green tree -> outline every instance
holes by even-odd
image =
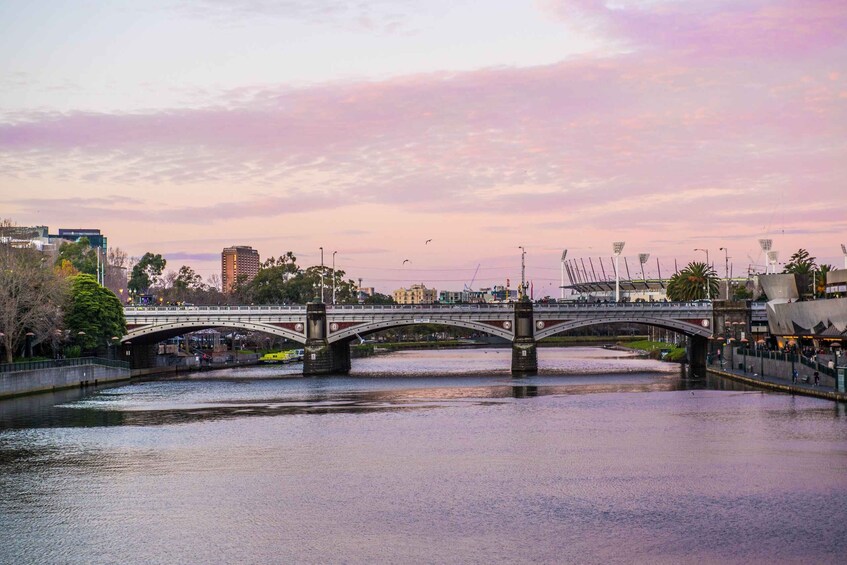
[[[27,339],[26,333],[32,333],[31,341],[34,345],[40,342],[53,340],[62,323],[62,305],[66,296],[66,280],[56,275],[50,267],[45,255],[33,249],[17,249],[5,244],[0,243],[0,335],[0,344],[5,362],[12,363],[15,353]]]
[[[173,284],[174,288],[181,291],[191,291],[202,290],[204,287],[202,277],[195,272],[191,267],[183,265],[179,270]]]
[[[378,293],[374,293],[373,295],[369,296],[364,300],[364,304],[381,305],[388,305],[395,304],[393,297],[384,294]]]
[[[55,266],[61,266],[66,259],[75,269],[81,273],[86,273],[96,275],[98,262],[97,254],[97,250],[90,245],[90,240],[86,237],[80,237],[77,241],[64,243],[59,247],[56,259],[54,263]]]
[[[719,284],[717,275],[713,269],[705,263],[697,262],[691,262],[682,270],[676,273],[670,278],[667,289],[668,299],[674,301],[689,301],[717,297]]]
[[[140,294],[146,293],[150,287],[155,285],[158,281],[163,272],[167,262],[160,254],[154,254],[147,252],[132,269],[130,280],[128,284],[128,288],[133,291]]]
[[[81,274],[71,278],[71,289],[65,312],[65,323],[73,342],[81,347],[83,351],[89,351],[114,343],[113,337],[122,337],[126,332],[126,323],[122,305],[116,295],[108,289],[99,285],[93,275]]]
[[[811,256],[807,250],[801,248],[790,257],[789,261],[784,268],[783,273],[789,273],[806,275],[810,274],[817,269],[816,258]]]

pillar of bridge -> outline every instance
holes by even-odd
[[[308,303],[307,308],[306,333],[307,338],[304,348],[303,375],[308,376],[316,376],[332,374],[347,373],[350,369],[350,356],[349,343],[343,342],[329,344],[327,338],[327,325],[326,306],[322,303]]]
[[[119,360],[130,362],[130,369],[146,369],[157,367],[158,351],[158,343],[141,343],[125,342],[120,348]]]
[[[689,364],[689,378],[703,378],[706,376],[707,358],[707,353],[709,341],[705,336],[689,336],[687,350],[687,356]]]
[[[512,361],[511,372],[516,375],[531,375],[537,373],[537,347],[534,335],[534,327],[533,306],[531,302],[520,301],[515,304],[514,319],[515,338],[512,345]]]

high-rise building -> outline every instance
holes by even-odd
[[[259,253],[250,246],[234,246],[223,249],[221,256],[222,266],[222,273],[221,280],[224,294],[232,292],[237,281],[243,283],[251,281],[258,273],[259,267]]]

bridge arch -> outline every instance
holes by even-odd
[[[652,326],[677,332],[689,336],[695,336],[708,339],[712,334],[711,324],[705,327],[681,320],[665,318],[656,318],[640,316],[625,317],[617,316],[599,316],[591,319],[579,319],[553,325],[536,330],[534,339],[539,340],[564,332],[584,327],[613,323],[632,323]]]
[[[231,321],[219,320],[212,323],[200,323],[196,321],[189,321],[144,325],[134,328],[121,338],[121,343],[137,340],[154,343],[179,335],[196,331],[221,327],[260,332],[282,337],[301,344],[305,343],[306,335],[288,329],[269,324],[238,321]]]
[[[514,334],[512,330],[512,321],[508,319],[510,328],[506,329],[502,327],[475,321],[462,319],[451,319],[429,318],[425,321],[417,319],[391,319],[362,323],[330,333],[327,342],[333,343],[350,340],[357,336],[368,335],[383,330],[398,327],[430,324],[464,328],[503,338],[510,341],[514,339]]]

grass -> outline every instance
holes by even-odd
[[[626,347],[647,352],[652,358],[661,359],[669,361],[681,361],[685,355],[686,351],[685,348],[676,346],[668,343],[645,340],[640,340],[626,343]],[[662,353],[663,351],[668,351],[663,357]]]

